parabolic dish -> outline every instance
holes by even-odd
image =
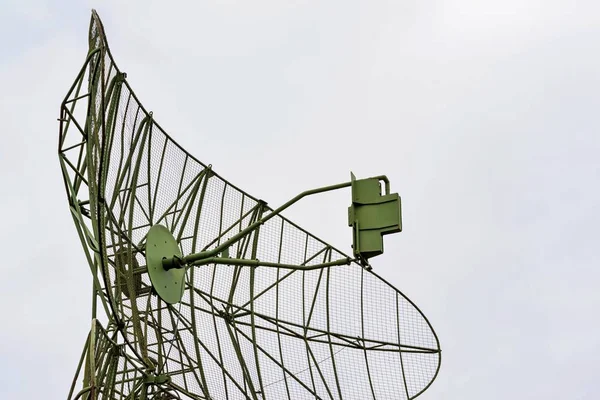
[[[179,273],[173,280],[182,288],[181,301],[166,302],[154,291],[146,262],[150,229],[159,225],[170,233],[179,252],[184,255],[214,248],[271,210],[265,203],[237,188],[192,156],[167,135],[133,93],[124,74],[117,68],[106,41],[102,23],[94,11],[90,26],[88,59],[64,101],[59,145],[70,203],[80,208],[90,221],[75,220],[79,232],[89,231],[90,264],[100,272],[101,304],[116,323],[128,348],[145,366],[171,378],[167,384],[183,398],[206,399],[414,399],[434,381],[440,366],[440,343],[426,317],[407,297],[376,274],[356,263],[310,270],[214,264],[167,272]],[[309,266],[349,257],[282,216],[276,216],[229,248],[230,257]],[[89,199],[80,198],[84,186],[88,187]],[[78,111],[85,121],[75,117]]]

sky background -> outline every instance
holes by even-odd
[[[103,21],[113,55],[138,96],[159,123],[182,146],[240,188],[277,206],[305,189],[348,181],[351,170],[359,177],[386,174],[403,201],[403,233],[386,237],[386,253],[372,261],[375,271],[410,297],[430,320],[439,337],[443,351],[441,371],[435,383],[419,399],[599,399],[600,323],[598,319],[600,267],[600,72],[600,1],[471,0],[319,1],[83,1],[3,0],[0,4],[0,206],[3,213],[0,242],[3,261],[0,276],[0,399],[65,398],[90,325],[91,277],[68,208],[57,155],[58,115],[60,104],[85,59],[91,7],[96,8]],[[351,233],[345,222],[350,193],[343,191],[306,199],[284,214],[339,249],[350,252]]]

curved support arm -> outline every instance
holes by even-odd
[[[168,259],[163,259],[163,266],[165,269],[180,268],[185,265],[193,264],[198,261],[217,256],[220,253],[266,222],[306,196],[344,188],[351,186],[351,181],[339,184],[313,189],[302,192],[281,206],[262,218],[241,231],[216,247],[216,248],[189,255],[180,260]]]
[[[300,269],[312,269],[321,268],[324,266],[350,264],[351,259],[340,260],[330,263],[320,264],[316,266],[305,267],[294,265],[261,262],[257,260],[250,260],[216,257],[222,252],[266,222],[303,198],[310,195],[336,190],[352,186],[352,181],[334,185],[308,190],[301,193],[260,219],[239,232],[215,248],[188,255],[182,258],[176,257],[168,258],[164,258],[162,263],[165,270],[176,268],[184,268],[195,265],[200,265],[212,263],[239,265],[267,266]],[[373,178],[384,182],[386,194],[390,194],[390,184],[388,179],[384,174]]]

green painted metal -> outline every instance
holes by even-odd
[[[273,217],[278,216],[286,209],[303,198],[310,195],[331,191],[351,186],[351,182],[338,184],[304,191],[287,202],[264,217],[250,225],[223,243],[213,249],[187,255],[181,259],[166,259],[162,262],[167,270],[174,267],[181,268],[186,265],[193,264],[198,261],[215,256],[224,251],[243,238],[255,231]]]
[[[153,113],[144,108],[130,86],[126,75],[114,63],[99,16],[93,11],[89,34],[89,50],[60,107],[58,151],[69,208],[92,277],[91,328],[67,399],[281,399],[414,399],[429,387],[438,374],[441,357],[439,341],[427,319],[407,297],[369,269],[368,258],[383,251],[382,235],[401,229],[399,196],[390,194],[390,183],[384,175],[305,191],[275,210],[234,185],[180,147],[157,123]],[[283,216],[282,212],[305,196],[352,187],[353,198],[350,214],[355,234],[354,254],[350,257]],[[383,195],[378,184],[386,184]]]
[[[174,304],[180,301],[183,294],[185,270],[176,268],[166,270],[163,266],[163,259],[173,259],[173,257],[181,258],[181,251],[175,239],[170,231],[164,225],[153,225],[148,232],[146,244],[146,264],[148,273],[153,286],[158,295],[168,304]]]
[[[386,177],[377,177],[357,180],[351,173],[352,199],[352,204],[348,209],[348,223],[353,229],[353,254],[366,260],[384,253],[383,236],[388,234],[400,232],[402,229],[400,196],[396,193],[390,193],[389,182]],[[385,191],[382,195],[381,186],[382,179],[386,184]]]

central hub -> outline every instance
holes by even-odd
[[[181,259],[182,255],[181,251],[173,235],[165,226],[157,224],[151,227],[147,234],[146,245],[146,262],[148,271],[153,288],[164,301],[170,304],[178,303],[182,298],[184,287],[185,269],[175,268],[166,270],[163,265],[163,259],[169,260],[174,258]]]

